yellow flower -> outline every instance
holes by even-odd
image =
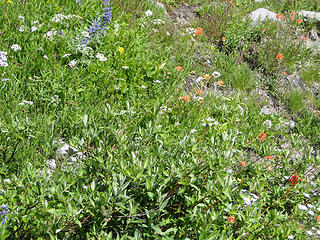
[[[239,178],[237,178],[238,182],[241,183],[243,181]]]
[[[10,0],[6,1],[10,4],[12,4],[12,1]]]
[[[124,48],[123,47],[119,47],[119,49],[118,49],[121,54],[124,52]]]

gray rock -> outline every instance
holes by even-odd
[[[250,13],[249,12],[249,17],[253,22],[254,26],[255,25],[260,21],[264,21],[269,19],[272,20],[276,21],[277,20],[276,15],[276,13],[275,13],[263,8],[259,8],[254,11]]]
[[[319,39],[317,31],[313,30],[312,29],[309,33],[309,36],[310,40],[315,41],[317,41]]]
[[[311,19],[315,20],[320,21],[320,12],[306,11],[302,11],[298,12],[298,15]]]

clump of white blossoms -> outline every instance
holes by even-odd
[[[75,67],[77,63],[77,61],[73,60],[71,62],[70,60],[69,67],[71,68]]]
[[[151,21],[153,22],[152,23],[155,25],[163,25],[166,23],[161,19],[155,19]]]
[[[33,103],[34,102],[30,101],[23,100],[23,101],[18,104],[18,105],[22,106],[23,105],[33,105]]]
[[[147,17],[151,17],[153,14],[154,13],[150,10],[147,10],[145,13],[145,14]]]
[[[8,66],[7,59],[6,57],[8,53],[6,52],[0,51],[0,67],[6,67]]]
[[[56,14],[51,20],[52,22],[56,22],[56,23],[60,22],[65,19],[75,18],[79,18],[82,19],[80,16],[76,15],[65,15],[58,13],[60,14]]]
[[[13,51],[17,51],[21,50],[21,47],[19,45],[15,44],[14,43],[11,47],[11,49],[15,50]]]
[[[172,110],[173,109],[166,107],[168,106],[161,106],[160,109],[159,113],[162,114],[164,114],[166,112],[171,112]]]
[[[107,59],[103,54],[99,53],[98,52],[96,56],[99,60],[99,61],[103,62],[107,60]]]

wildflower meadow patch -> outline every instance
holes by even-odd
[[[319,83],[320,30],[319,24],[320,4],[316,1],[208,1],[142,0],[122,1],[118,0],[30,1],[9,0],[0,2],[0,239],[320,239],[319,170],[320,166]]]

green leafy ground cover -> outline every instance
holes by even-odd
[[[320,49],[306,47],[310,31],[319,32],[319,25],[314,21],[299,18],[295,13],[301,10],[320,11],[320,6],[318,1],[273,0],[256,3],[252,1],[162,1],[168,13],[151,1],[79,1],[26,1],[11,0],[0,2],[0,89],[0,194],[1,214],[0,239],[317,239],[320,235],[319,168],[319,76],[319,63]],[[268,6],[271,11],[284,15],[285,19],[277,22],[266,21],[254,26],[245,17],[254,9]],[[182,7],[192,10],[193,17],[184,26],[175,21],[176,10]],[[73,153],[61,154],[62,140],[83,153],[73,161],[69,160]]]

